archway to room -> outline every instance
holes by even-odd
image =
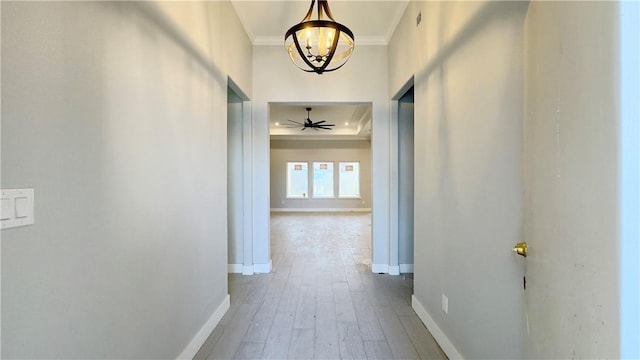
[[[371,139],[371,103],[269,103],[270,155],[270,234],[271,256],[273,271],[277,271],[280,265],[289,266],[296,261],[308,263],[326,257],[330,258],[326,265],[356,265],[362,268],[370,268],[372,252],[371,231],[372,172]],[[313,122],[326,121],[320,125],[332,124],[331,129],[316,129],[302,126],[308,118]],[[308,114],[305,108],[312,108]]]

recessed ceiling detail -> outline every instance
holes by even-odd
[[[302,104],[280,103],[271,103],[269,107],[269,116],[270,134],[272,139],[284,138],[289,139],[301,138],[308,139],[332,139],[336,140],[353,139],[369,139],[371,135],[371,103],[349,104]],[[306,108],[312,108],[311,117],[312,122],[323,121],[335,125],[331,127],[332,131],[301,131],[301,126],[289,127],[290,120],[302,123],[307,117]]]
[[[287,119],[288,124],[287,128],[300,128],[301,132],[307,129],[312,129],[316,131],[323,130],[331,130],[336,124],[329,124],[326,120],[322,120],[314,121],[310,119],[310,113],[312,109],[310,106],[306,108],[307,113],[307,117],[302,122],[294,120]],[[278,122],[276,122],[276,126],[280,126]]]

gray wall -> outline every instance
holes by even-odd
[[[620,350],[619,173],[619,53],[619,4],[615,2],[533,2],[529,3],[497,2],[411,2],[389,46],[390,79],[391,93],[395,93],[415,74],[415,165],[415,259],[414,306],[451,357],[482,358],[619,358]],[[509,253],[515,242],[525,240],[531,245],[527,259]],[[449,295],[449,314],[441,310],[441,294]],[[415,16],[422,12],[422,25],[415,26]],[[527,291],[522,291],[522,276],[527,275]],[[411,50],[416,56],[404,56]]]
[[[371,143],[366,140],[271,140],[271,147],[270,162],[271,208],[274,209],[371,209]],[[286,199],[286,165],[287,161],[308,161],[311,174],[312,161],[335,161],[334,170],[335,175],[334,182],[336,197],[338,192],[337,173],[337,161],[359,161],[361,181],[360,185],[361,199]]]
[[[525,344],[529,358],[616,358],[620,356],[619,263],[618,218],[619,190],[618,186],[619,166],[618,158],[619,90],[618,4],[614,2],[532,2],[527,17],[526,28],[526,85],[527,93],[525,113],[525,218],[524,237],[531,247],[531,255],[527,260],[527,274],[529,281],[527,303],[529,336]]]
[[[35,188],[35,225],[2,231],[2,358],[176,358],[227,298],[226,141],[226,89],[229,74],[244,88],[251,89],[251,48],[229,3],[188,3],[2,2],[2,61],[2,188]],[[230,66],[218,53],[237,58]],[[222,27],[235,30],[220,36]]]
[[[524,338],[524,292],[522,286],[525,262],[510,251],[522,237],[523,182],[522,178],[523,40],[523,25],[528,3],[519,2],[420,2],[411,2],[389,46],[391,94],[396,93],[414,76],[415,142],[414,306],[451,358],[521,358]],[[448,314],[442,308],[442,296],[448,297]],[[415,20],[419,12],[423,21],[418,27]]]

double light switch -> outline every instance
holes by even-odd
[[[34,223],[34,189],[8,189],[6,190],[1,190],[1,198],[0,196],[1,206],[0,218],[1,224],[1,229],[30,225]]]

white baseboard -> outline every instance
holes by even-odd
[[[191,341],[177,358],[178,359],[193,359],[202,346],[213,331],[229,308],[230,306],[230,297],[227,293],[227,295],[222,302],[216,309],[208,320],[196,334]]]
[[[371,212],[371,208],[271,208],[270,211],[273,212],[360,212],[367,213]]]
[[[389,265],[387,264],[372,264],[371,267],[372,272],[375,273],[389,273]]]
[[[272,263],[270,259],[269,263],[263,264],[254,264],[254,273],[258,274],[263,273],[270,273],[272,268]]]
[[[399,266],[390,265],[386,264],[372,264],[371,267],[373,273],[387,273],[390,275],[398,275],[402,273],[414,273],[414,264],[399,264]]]
[[[254,267],[253,265],[245,266],[243,264],[242,268],[242,272],[241,270],[242,275],[253,275],[254,273]]]
[[[251,275],[263,273],[270,273],[272,268],[272,262],[271,260],[266,264],[258,264],[250,265],[246,266],[241,264],[228,264],[228,269],[229,273],[240,273],[243,275]]]
[[[463,359],[462,355],[458,351],[449,339],[439,327],[416,297],[412,294],[412,307],[429,331],[445,353],[449,359]]]
[[[414,273],[414,264],[400,264],[399,266],[395,266],[386,264],[372,264],[371,267],[373,273],[385,273],[391,275],[398,275],[402,273]]]
[[[399,265],[400,271],[400,273],[413,273],[414,271],[414,264],[401,264]]]
[[[389,267],[388,265],[388,274],[391,275],[400,275],[400,266],[394,266],[390,265]]]

